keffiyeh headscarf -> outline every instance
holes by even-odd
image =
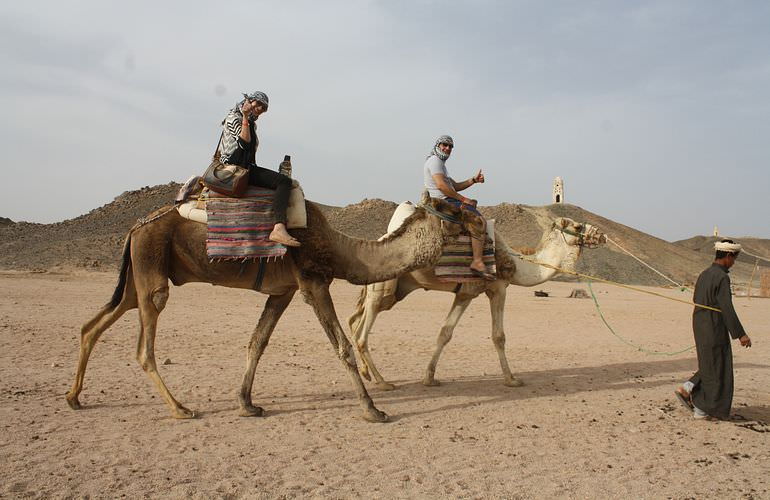
[[[733,243],[726,241],[715,242],[715,250],[730,253],[737,254],[742,250],[742,246],[737,243]]]
[[[436,141],[434,145],[433,149],[427,158],[434,155],[443,161],[446,161],[449,157],[451,153],[448,154],[443,152],[439,147],[439,144],[445,144],[454,145],[453,140],[450,136],[446,135],[441,135]]]
[[[243,93],[244,100],[242,100],[240,104],[243,104],[246,100],[250,100],[257,101],[263,103],[266,109],[267,109],[269,103],[268,96],[264,92],[256,91],[250,94]]]
[[[253,100],[258,101],[264,104],[265,110],[267,110],[269,103],[268,96],[264,92],[256,91],[249,94],[243,92],[243,99],[235,104],[235,105],[230,112],[241,113],[241,108],[247,100]]]

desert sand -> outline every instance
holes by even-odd
[[[69,497],[270,498],[318,497],[357,498],[585,498],[608,497],[663,498],[770,498],[770,340],[765,336],[770,319],[770,299],[736,298],[736,308],[756,345],[747,351],[734,343],[736,386],[734,412],[746,420],[713,423],[694,420],[673,397],[672,390],[696,368],[693,351],[671,356],[646,354],[620,341],[602,324],[591,299],[567,299],[571,290],[584,284],[550,282],[537,287],[552,294],[547,298],[534,297],[532,288],[510,287],[506,308],[507,353],[513,370],[527,385],[516,388],[504,387],[491,339],[488,303],[483,297],[474,301],[461,321],[437,368],[438,388],[420,384],[452,295],[418,291],[378,319],[369,345],[383,375],[399,387],[390,393],[369,387],[376,404],[392,418],[388,424],[363,422],[349,379],[309,307],[297,296],[279,323],[257,371],[253,400],[267,410],[264,418],[237,417],[236,393],[245,363],[245,347],[266,297],[252,292],[195,284],[175,288],[160,320],[156,351],[162,375],[176,397],[201,415],[195,420],[175,421],[133,356],[138,328],[136,311],[129,312],[102,336],[91,359],[79,411],[70,410],[63,397],[73,381],[81,325],[109,298],[116,280],[115,273],[29,273],[9,271],[0,273],[0,419],[1,425],[0,496],[32,498]],[[653,350],[676,351],[692,345],[689,306],[607,285],[593,285],[608,321],[623,338]],[[331,289],[342,324],[353,310],[359,287],[336,281]],[[675,297],[690,297],[677,291],[663,291]]]

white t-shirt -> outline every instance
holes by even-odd
[[[440,174],[444,175],[451,186],[451,179],[448,174],[445,164],[445,161],[435,155],[431,155],[426,161],[424,167],[424,184],[431,197],[443,199],[447,197],[438,188],[432,175]]]

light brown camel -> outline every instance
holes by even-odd
[[[396,386],[385,381],[375,366],[368,348],[368,338],[373,324],[378,314],[391,308],[413,291],[418,289],[433,290],[456,293],[453,304],[437,339],[437,346],[427,368],[423,384],[429,386],[440,385],[435,378],[435,371],[442,350],[451,339],[455,327],[470,302],[483,292],[489,297],[492,319],[492,339],[498,354],[504,378],[504,384],[508,386],[519,386],[523,383],[511,373],[505,353],[505,335],[503,325],[503,316],[507,285],[512,284],[523,286],[533,286],[547,281],[558,272],[554,269],[534,264],[527,259],[566,269],[572,270],[584,246],[595,246],[606,241],[606,237],[594,226],[579,223],[567,218],[558,218],[544,234],[533,254],[522,257],[510,249],[499,233],[495,234],[495,256],[497,271],[497,279],[493,281],[464,284],[439,282],[432,266],[405,273],[387,282],[370,284],[362,289],[355,312],[347,319],[361,359],[360,370],[365,379],[370,380],[370,371],[380,389],[391,390]]]
[[[307,303],[311,305],[332,345],[351,377],[366,420],[384,422],[388,416],[377,409],[366,390],[356,367],[354,352],[339,323],[329,292],[329,285],[334,278],[341,278],[356,284],[378,282],[435,262],[440,254],[443,243],[457,234],[458,229],[421,209],[407,219],[402,229],[381,241],[370,241],[349,237],[331,228],[318,207],[307,201],[308,228],[291,230],[302,246],[290,249],[285,258],[266,263],[259,292],[270,295],[248,345],[247,365],[239,394],[240,416],[262,416],[263,409],[252,404],[251,394],[256,367],[276,324],[298,288]],[[103,332],[128,310],[139,308],[140,330],[136,358],[155,385],[175,418],[193,418],[195,413],[181,405],[172,395],[157,371],[154,350],[157,320],[169,297],[169,280],[176,286],[191,282],[203,282],[235,288],[254,289],[259,263],[209,262],[205,249],[206,226],[183,218],[174,210],[167,207],[150,214],[146,223],[139,222],[127,235],[118,285],[110,302],[82,327],[79,358],[74,384],[65,397],[71,409],[81,409],[79,398],[89,357],[95,344]],[[458,212],[452,206],[423,199],[436,210],[456,216]]]

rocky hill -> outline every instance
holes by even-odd
[[[82,268],[108,270],[117,268],[125,233],[139,218],[158,208],[171,203],[179,187],[176,182],[123,193],[107,204],[76,218],[53,224],[17,223],[0,217],[0,268],[18,270],[48,270]],[[561,204],[541,207],[503,203],[498,205],[479,208],[486,217],[496,219],[496,228],[512,247],[534,247],[555,217],[563,216],[596,225],[609,235],[613,241],[680,283],[691,284],[697,275],[712,259],[713,240],[701,236],[672,244],[573,205]],[[585,251],[578,265],[578,272],[629,284],[665,285],[670,284],[626,254],[616,245],[608,244],[602,248]],[[320,206],[334,228],[352,236],[375,240],[385,232],[390,217],[397,205],[393,202],[376,199],[366,199],[344,207]],[[770,255],[770,241],[742,237],[741,241],[752,254]],[[747,281],[754,263],[742,258],[746,263],[739,262],[734,269],[734,281]]]
[[[756,260],[759,266],[770,267],[770,261],[766,260],[758,260],[749,254],[759,257],[770,259],[770,240],[748,237],[730,237],[741,244],[745,252],[738,255],[738,262],[743,262],[753,266]],[[688,239],[675,242],[677,244],[696,251],[709,255],[713,255],[715,242],[722,239],[722,237],[704,236],[696,236]]]

